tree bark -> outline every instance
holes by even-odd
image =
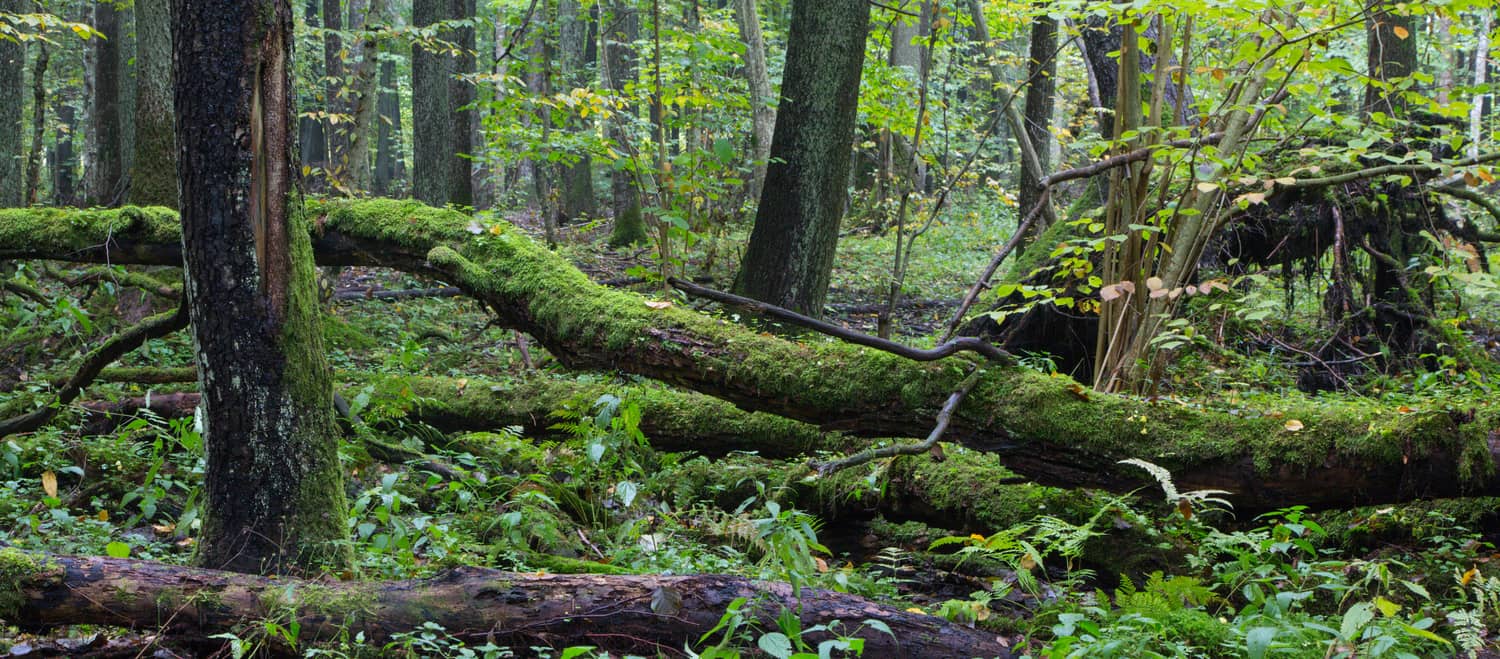
[[[25,47],[18,41],[0,38],[0,90],[5,90],[0,96],[0,207],[11,207],[22,206],[24,199],[24,182],[21,155],[23,151],[22,109],[24,98],[19,92],[24,86]],[[0,11],[12,13],[23,13],[23,0],[0,0]]]
[[[1037,167],[1022,167],[1018,211],[1023,218],[1039,203],[1049,203],[1044,199],[1041,180],[1035,176],[1035,172],[1049,173],[1051,168],[1050,158],[1052,137],[1050,123],[1053,111],[1056,83],[1057,20],[1044,13],[1038,13],[1032,20],[1027,68],[1027,87],[1024,99],[1024,134],[1017,135],[1017,140],[1028,139]],[[1055,219],[1050,212],[1044,214],[1045,222],[1033,228],[1033,235],[1038,235]],[[1045,10],[1046,6],[1042,4],[1039,9]]]
[[[324,87],[324,104],[322,109],[328,117],[324,122],[327,153],[326,175],[334,184],[334,189],[347,184],[349,148],[349,110],[346,69],[344,65],[343,42],[344,18],[341,0],[322,0]]]
[[[350,29],[362,33],[355,49],[357,64],[353,75],[352,124],[349,139],[349,184],[353,192],[360,194],[373,190],[373,178],[370,154],[370,137],[375,134],[378,117],[379,87],[376,75],[380,43],[375,37],[374,30],[388,21],[386,0],[351,0],[350,13]]]
[[[57,121],[62,128],[57,138],[56,152],[53,164],[52,202],[55,206],[70,206],[76,203],[75,183],[76,159],[73,137],[77,131],[76,111],[69,98],[69,93],[65,91],[61,97],[57,99]]]
[[[767,177],[752,231],[734,288],[737,293],[816,317],[822,316],[844,207],[853,142],[859,87],[870,8],[864,0],[794,0],[792,24]]]
[[[45,134],[47,99],[46,74],[50,58],[50,50],[45,42],[38,41],[38,53],[32,73],[33,109],[30,153],[27,158],[25,184],[25,205],[33,205],[38,203],[40,194],[43,144]]]
[[[1402,93],[1394,88],[1395,83],[1417,71],[1417,36],[1414,18],[1390,0],[1382,0],[1372,7],[1367,23],[1367,83],[1362,111],[1365,116],[1379,112],[1391,117],[1404,117],[1407,104]]]
[[[87,98],[92,106],[90,130],[97,149],[89,174],[89,198],[92,204],[107,206],[117,205],[122,197],[123,172],[122,133],[124,129],[120,118],[121,80],[120,43],[122,39],[120,12],[110,2],[100,2],[95,7],[95,27],[102,36],[90,41],[94,56],[92,95]]]
[[[397,182],[397,162],[401,157],[398,146],[399,133],[401,129],[400,97],[395,74],[395,63],[390,61],[381,62],[380,83],[378,109],[376,151],[373,176],[373,188],[377,195],[391,196]]]
[[[611,0],[609,13],[605,14],[603,26],[604,53],[602,70],[606,86],[625,104],[607,121],[608,138],[621,150],[628,154],[635,153],[628,130],[628,120],[637,114],[637,108],[626,95],[627,83],[637,80],[638,71],[633,44],[639,36],[640,24],[639,13],[629,0]],[[632,174],[626,167],[614,167],[610,173],[614,216],[609,243],[613,248],[647,242],[648,236],[641,206],[640,192]]]
[[[176,173],[171,70],[172,44],[168,0],[136,0],[137,36],[136,77],[136,120],[134,124],[134,156],[130,179],[129,203],[136,205],[155,205],[176,208],[178,201],[178,183]]]
[[[467,115],[458,111],[454,92],[461,83],[452,78],[458,69],[453,55],[426,49],[419,44],[413,46],[413,195],[424,202],[439,206],[450,203],[468,205],[473,198],[461,192],[468,187],[468,162],[457,155],[471,150],[458,151],[457,147],[468,142]],[[423,27],[454,18],[453,7],[467,0],[415,0],[413,4],[414,25]],[[438,38],[461,43],[462,36],[455,30],[442,30]],[[461,171],[465,181],[455,181]]]
[[[741,40],[747,50],[743,58],[748,86],[749,101],[752,114],[752,156],[754,161],[753,170],[748,189],[750,197],[757,200],[761,197],[775,127],[776,113],[770,106],[772,91],[768,70],[765,47],[756,0],[734,0],[733,7]]]
[[[28,630],[72,624],[95,624],[164,630],[176,638],[208,640],[211,635],[236,631],[259,620],[290,618],[286,623],[300,626],[299,643],[327,642],[362,634],[368,643],[381,644],[432,621],[460,640],[518,647],[590,645],[616,653],[654,654],[694,644],[714,627],[734,600],[745,597],[743,615],[760,629],[776,629],[778,614],[795,610],[803,629],[838,622],[837,632],[865,639],[866,657],[1012,656],[998,636],[933,617],[882,606],[852,595],[812,589],[795,594],[790,585],[725,576],[583,575],[519,574],[479,568],[458,568],[425,580],[374,582],[327,582],[270,578],[124,559],[55,556],[2,549],[0,559],[19,592],[6,600],[12,609],[0,614]],[[834,636],[824,632],[803,637],[812,644]],[[863,623],[875,619],[890,629],[889,635]]]
[[[347,566],[351,559],[344,526],[345,504],[332,409],[331,375],[324,358],[311,251],[302,236],[309,231],[304,215],[292,207],[293,120],[288,62],[292,39],[292,12],[286,0],[246,0],[224,3],[173,0],[173,34],[194,36],[174,42],[176,128],[182,195],[181,239],[200,388],[204,392],[205,512],[197,559],[202,565],[239,571],[277,572]]]
[[[478,115],[473,107],[477,98],[475,84],[460,77],[476,73],[476,34],[472,22],[476,16],[476,0],[449,0],[449,18],[471,22],[455,30],[454,39],[461,52],[449,62],[451,67],[448,82],[451,107],[454,113],[451,136],[453,141],[448,159],[449,169],[449,203],[461,206],[473,206],[473,162],[470,157],[475,153],[474,134]]]
[[[590,24],[578,0],[560,0],[558,11],[558,72],[564,94],[575,88],[588,88],[587,74]],[[564,220],[575,220],[597,214],[593,188],[592,155],[585,149],[574,149],[568,154],[575,162],[562,162],[558,164],[559,196],[559,213]],[[566,131],[576,134],[586,134],[592,131],[592,120],[570,118]]]

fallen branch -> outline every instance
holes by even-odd
[[[668,283],[675,288],[693,296],[707,299],[785,321],[855,344],[879,350],[920,362],[934,361],[948,357],[964,351],[972,351],[997,362],[1011,363],[1015,360],[1009,353],[982,339],[967,337],[949,341],[931,349],[918,349],[885,339],[865,334],[809,317],[787,309],[756,300],[695,285],[676,278],[668,278]]]
[[[389,290],[357,289],[338,290],[333,296],[333,301],[384,300],[426,298],[441,298],[463,296],[463,292],[460,288],[450,286],[419,289]]]
[[[874,460],[905,455],[918,455],[932,451],[947,430],[953,414],[976,383],[978,371],[976,369],[957,390],[951,394],[936,418],[934,427],[925,440],[916,444],[894,444],[868,450],[836,460],[820,462],[814,461],[809,466],[821,476],[829,475],[838,471],[870,462]]]
[[[793,611],[804,629],[837,623],[838,634],[863,638],[867,657],[1010,657],[1010,652],[998,636],[933,617],[882,606],[856,596],[806,588],[798,598],[790,585],[726,576],[622,576],[519,574],[479,568],[458,568],[425,580],[370,582],[326,582],[258,576],[124,559],[68,557],[0,549],[9,590],[0,617],[26,629],[85,624],[159,630],[173,638],[205,640],[216,634],[240,632],[265,620],[299,628],[298,646],[363,635],[366,642],[378,645],[391,641],[395,635],[434,623],[459,640],[524,648],[588,645],[616,653],[676,654],[711,631],[734,601],[744,598],[741,615],[760,629],[777,629],[777,615]],[[824,631],[803,637],[813,644],[835,636]]]

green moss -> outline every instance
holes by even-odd
[[[47,575],[60,569],[54,560],[13,548],[0,548],[0,619],[12,620],[25,602],[23,587],[28,584],[34,584],[43,579],[55,579],[59,577]]]

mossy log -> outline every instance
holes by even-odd
[[[1010,657],[1000,637],[934,617],[882,606],[852,595],[804,588],[799,598],[787,584],[724,576],[584,575],[518,574],[478,568],[458,568],[426,580],[327,582],[257,576],[135,560],[44,555],[3,548],[0,552],[0,618],[29,630],[77,623],[162,630],[173,639],[202,639],[270,621],[299,627],[300,646],[362,634],[367,643],[384,644],[398,634],[435,622],[459,640],[524,648],[588,645],[619,653],[675,653],[713,629],[733,601],[744,597],[743,616],[761,630],[777,629],[776,616],[784,611],[798,611],[803,629],[836,622],[839,633],[864,639],[866,657]],[[813,645],[831,636],[825,632],[805,636]],[[878,620],[890,634],[864,622]],[[276,654],[292,654],[289,647],[272,648]]]
[[[626,371],[704,393],[739,405],[866,437],[925,437],[933,417],[976,360],[967,356],[926,364],[829,340],[787,340],[627,292],[604,288],[506,222],[486,225],[464,214],[401,200],[308,202],[321,263],[387,266],[436,276],[491,305],[505,325],[530,333],[565,364],[576,368]],[[1016,367],[985,365],[983,375],[953,420],[947,437],[971,448],[998,453],[1008,468],[1042,483],[1121,490],[1141,486],[1143,473],[1117,461],[1142,458],[1172,470],[1179,489],[1223,489],[1242,512],[1297,505],[1337,506],[1500,492],[1495,466],[1500,452],[1500,416],[1494,408],[1405,410],[1292,396],[1247,403],[1140,398],[1093,393],[1072,380]],[[41,258],[128,263],[171,263],[178,240],[169,210],[127,208],[111,211],[41,209],[0,211],[0,258]]]

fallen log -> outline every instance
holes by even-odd
[[[328,264],[389,266],[442,279],[491,305],[506,326],[529,333],[569,367],[626,371],[704,393],[742,406],[860,435],[884,437],[924,437],[943,402],[977,361],[960,356],[929,364],[822,339],[793,342],[630,293],[603,288],[508,223],[485,225],[463,214],[402,200],[308,202],[320,261]],[[999,454],[1010,469],[1043,483],[1125,490],[1142,485],[1140,470],[1116,464],[1126,458],[1145,459],[1172,470],[1178,489],[1222,489],[1242,512],[1296,505],[1341,506],[1500,492],[1495,470],[1500,449],[1500,414],[1493,408],[1410,410],[1290,396],[1251,403],[1140,398],[1093,393],[1072,380],[1017,367],[988,364],[952,421],[948,436],[955,442]],[[0,211],[0,258],[111,259],[117,263],[162,263],[178,249],[176,227],[162,210],[124,209],[109,212],[42,209]]]
[[[1009,657],[1008,644],[994,634],[878,604],[852,595],[804,588],[798,598],[790,585],[729,576],[575,575],[519,574],[472,567],[458,568],[425,580],[332,582],[258,576],[126,559],[45,555],[0,548],[0,572],[6,580],[0,618],[25,629],[82,624],[158,630],[173,638],[204,639],[271,620],[285,627],[298,626],[298,647],[362,634],[367,643],[384,644],[397,635],[435,622],[456,639],[524,648],[588,645],[614,652],[677,655],[714,628],[731,604],[743,598],[742,619],[760,630],[777,630],[777,614],[796,611],[803,629],[836,623],[838,634],[864,639],[866,657]],[[835,636],[822,631],[805,637],[812,645]],[[271,648],[287,654],[293,648]]]

